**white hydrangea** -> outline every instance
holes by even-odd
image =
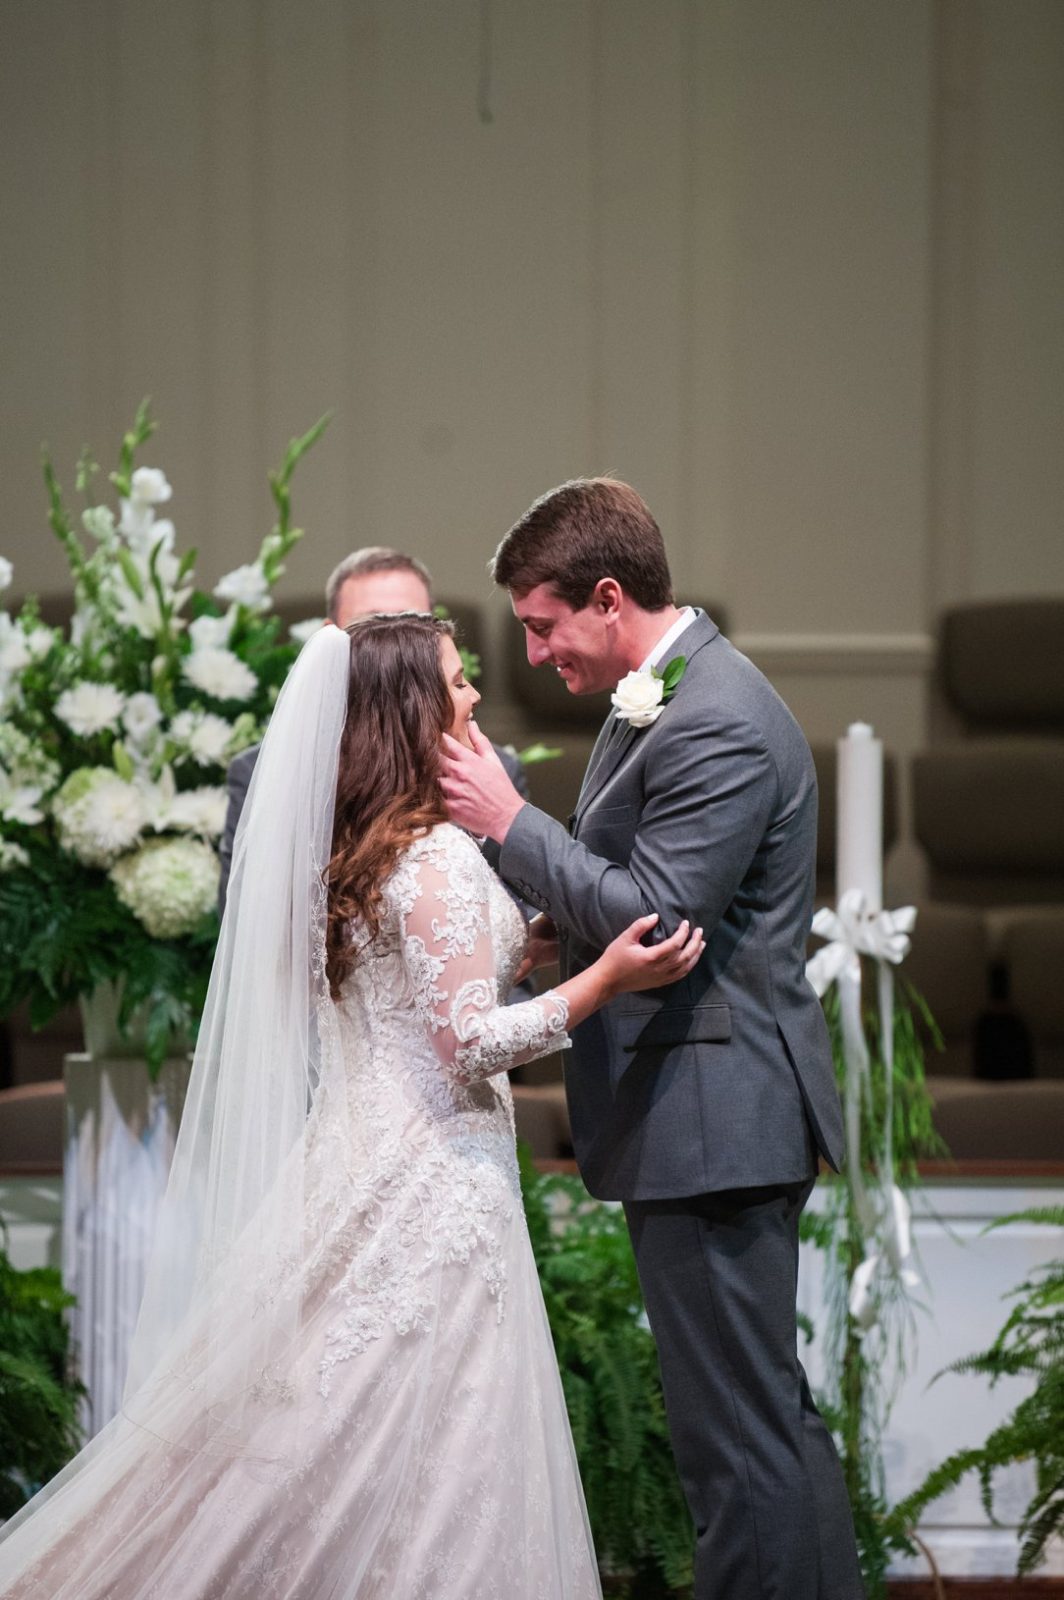
[[[183,674],[190,683],[213,698],[225,701],[237,701],[249,699],[258,690],[258,680],[254,672],[232,651],[222,648],[207,648],[194,651],[183,663]]]
[[[220,877],[219,857],[208,843],[191,838],[149,840],[116,863],[109,874],[120,901],[128,907],[154,938],[164,939],[178,938],[193,931],[216,904]]]
[[[131,498],[136,502],[151,505],[162,503],[170,500],[173,490],[161,468],[140,467],[133,472],[131,480]]]
[[[323,625],[325,618],[311,618],[292,624],[289,630],[290,637],[302,647]]]
[[[235,618],[235,611],[231,608],[222,617],[204,615],[197,618],[189,624],[189,634],[194,651],[227,647]]]
[[[124,696],[111,685],[82,680],[60,695],[55,706],[55,714],[76,736],[86,738],[117,727],[125,702]]]
[[[16,785],[36,785],[43,791],[48,791],[59,781],[61,768],[36,741],[10,722],[0,722],[0,767]]]
[[[225,602],[241,605],[252,611],[266,609],[269,599],[269,585],[260,564],[256,562],[238,567],[223,577],[213,591],[216,598]]]
[[[10,587],[13,580],[14,567],[8,558],[0,557],[0,593],[4,592]]]
[[[0,839],[0,874],[11,870],[16,867],[24,867],[30,865],[30,858],[28,852],[20,845],[14,842]]]
[[[234,729],[230,723],[213,713],[186,711],[177,714],[171,723],[170,734],[176,745],[201,766],[224,765],[228,762]]]
[[[155,696],[147,692],[138,692],[128,697],[123,709],[122,718],[124,728],[130,740],[138,747],[142,747],[151,742],[162,721],[163,713]]]
[[[52,810],[61,846],[86,866],[107,867],[132,847],[148,824],[148,809],[140,790],[109,768],[80,768],[69,776],[52,800]]]
[[[224,828],[228,803],[227,791],[223,786],[203,786],[175,794],[165,810],[165,826],[181,831],[200,835],[206,838],[219,838]]]

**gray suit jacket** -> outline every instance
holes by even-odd
[[[789,710],[761,674],[700,611],[674,648],[688,660],[684,676],[656,722],[640,731],[609,719],[596,746],[569,831],[529,805],[517,815],[500,853],[501,872],[521,895],[556,919],[562,933],[562,977],[583,969],[636,917],[657,910],[663,937],[685,916],[704,927],[707,949],[689,978],[667,988],[621,996],[575,1029],[566,1082],[576,1155],[589,1190],[601,1198],[656,1199],[802,1180],[815,1168],[814,1143],[835,1168],[842,1158],[842,1119],[822,1005],[803,974],[814,893],[817,798],[815,772],[807,742]]]

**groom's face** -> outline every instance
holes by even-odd
[[[617,676],[613,657],[614,635],[606,620],[607,615],[594,595],[587,606],[577,611],[555,594],[549,584],[543,583],[522,595],[511,593],[512,611],[524,627],[528,660],[533,667],[545,666],[558,672],[572,695],[587,694],[614,687]]]

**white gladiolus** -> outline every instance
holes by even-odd
[[[87,866],[107,867],[132,847],[148,823],[148,810],[140,791],[109,768],[81,768],[71,774],[53,798],[52,809],[61,846]]]
[[[212,593],[221,601],[242,605],[252,611],[264,609],[268,603],[269,587],[261,566],[256,563],[242,566],[225,575],[219,582]]]
[[[289,630],[290,637],[302,647],[323,625],[325,618],[312,618],[292,624]]]
[[[54,630],[45,626],[35,626],[25,635],[26,647],[33,660],[40,660],[50,652],[56,640],[56,634]]]
[[[40,786],[16,782],[7,772],[0,768],[0,818],[8,822],[31,826],[43,821],[44,814],[40,804],[44,793]]]
[[[223,649],[227,647],[235,618],[233,608],[220,617],[203,615],[190,622],[188,632],[195,652],[209,649]]]
[[[220,648],[208,648],[195,651],[185,659],[182,671],[187,680],[204,693],[222,701],[237,701],[249,699],[258,689],[258,680],[254,672],[231,651]]]
[[[166,810],[166,826],[181,831],[200,835],[205,838],[212,839],[219,838],[224,828],[228,803],[227,790],[221,786],[204,786],[175,794]]]
[[[5,611],[0,616],[0,680],[7,677],[17,675],[29,664],[33,657],[24,631]]]
[[[91,737],[106,730],[115,729],[121,716],[124,705],[124,696],[111,685],[85,681],[81,681],[60,695],[55,706],[55,714],[78,737]]]
[[[215,906],[220,878],[219,859],[211,846],[195,838],[148,840],[133,853],[126,856],[112,868],[110,876],[119,898],[141,922],[152,937],[162,939],[178,938],[193,931]]]
[[[5,774],[15,786],[35,786],[43,793],[52,789],[59,780],[61,770],[57,762],[47,755],[40,744],[10,722],[0,722],[0,773]]]
[[[147,692],[139,692],[130,696],[127,700],[122,713],[123,725],[128,736],[136,745],[142,746],[151,740],[162,720],[162,711],[155,696]]]
[[[619,683],[610,698],[618,717],[636,728],[646,727],[653,723],[663,710],[664,684],[662,678],[654,677],[650,671],[631,671]]]
[[[176,744],[202,766],[225,765],[228,761],[233,733],[233,725],[215,714],[186,711],[177,714],[171,723],[170,734]]]
[[[0,557],[0,593],[4,592],[10,587],[13,580],[14,567],[8,558]]]
[[[30,858],[28,852],[20,845],[11,841],[0,839],[0,875],[17,867],[30,865]]]
[[[172,488],[161,469],[146,467],[140,467],[133,472],[131,480],[131,499],[142,504],[154,505],[169,501],[172,495]]]
[[[110,508],[103,506],[92,506],[82,512],[82,524],[85,531],[104,545],[109,545],[114,541],[116,530],[115,516]]]

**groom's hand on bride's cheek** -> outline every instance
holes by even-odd
[[[472,750],[444,733],[440,782],[451,820],[478,837],[488,837],[502,844],[514,818],[525,802],[513,785],[491,744],[481,733],[474,722],[468,724]]]

